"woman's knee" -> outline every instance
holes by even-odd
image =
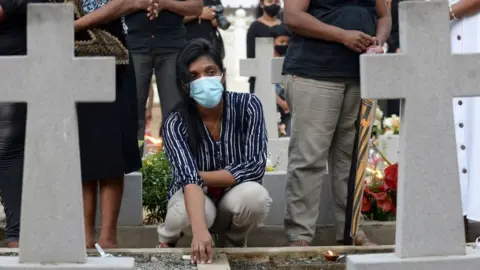
[[[250,219],[264,218],[269,211],[271,206],[272,200],[267,190],[260,184],[256,182],[246,182],[237,186],[231,190],[231,195],[227,203],[231,211],[238,216]]]
[[[190,227],[190,219],[189,219],[184,198],[182,193],[181,198],[177,198],[168,208],[165,220],[166,225],[171,226],[177,226],[183,229]],[[216,209],[214,204],[206,196],[205,205],[205,220],[209,229],[213,224],[216,217]],[[171,198],[174,199],[174,197]]]

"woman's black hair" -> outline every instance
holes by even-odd
[[[178,91],[180,91],[181,100],[179,103],[170,113],[177,110],[183,118],[187,127],[188,144],[193,155],[196,155],[197,151],[198,145],[204,135],[204,130],[201,126],[201,121],[196,107],[196,103],[185,90],[193,79],[189,70],[189,66],[195,61],[201,57],[205,56],[209,58],[224,72],[225,70],[221,57],[218,51],[213,47],[209,41],[200,38],[198,39],[194,39],[186,43],[179,53],[176,60],[176,79]],[[226,91],[226,86],[224,85],[225,90],[223,95],[225,99]]]
[[[263,10],[262,6],[261,5],[263,4],[264,0],[259,0],[259,4],[257,5],[255,13],[256,19],[261,18],[259,17],[263,16],[264,11]]]

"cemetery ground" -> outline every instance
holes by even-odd
[[[283,247],[286,241],[281,224],[266,225],[253,232],[249,238],[248,248],[240,249],[215,249],[215,253],[219,255],[226,254],[231,270],[256,269],[270,270],[277,269],[315,269],[336,270],[345,269],[345,258],[335,262],[325,261],[324,252],[332,251],[341,254],[387,253],[392,251],[395,237],[395,222],[363,221],[362,228],[371,239],[381,245],[377,247],[361,247],[335,246],[335,232],[332,224],[318,224],[316,237],[313,243],[316,247],[302,248]],[[156,249],[157,239],[156,225],[126,226],[120,225],[118,233],[120,249],[106,251],[118,257],[134,257],[136,262],[136,269],[175,269],[179,270],[188,269],[198,269],[194,266],[190,265],[189,261],[182,259],[182,255],[189,254],[189,246],[191,238],[186,236],[179,243],[178,248],[172,249]],[[161,113],[158,105],[153,107],[151,127],[152,136],[157,137],[161,122]],[[468,240],[473,243],[480,233],[480,224],[470,224]],[[16,256],[18,251],[4,248],[7,245],[0,240],[0,256],[12,255]],[[0,218],[0,239],[3,238],[4,223]],[[99,256],[96,250],[89,250],[89,256]],[[216,268],[212,264],[209,269],[229,269],[227,268]],[[148,214],[144,209],[143,215],[144,219]]]

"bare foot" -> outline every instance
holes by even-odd
[[[19,243],[17,242],[9,242],[8,244],[7,242],[7,247],[10,248],[19,248]]]
[[[89,249],[94,249],[95,248],[93,240],[92,242],[87,241],[86,244],[86,248]]]

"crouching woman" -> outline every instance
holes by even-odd
[[[259,99],[253,94],[226,92],[225,87],[225,70],[220,56],[207,40],[195,39],[186,44],[177,57],[177,83],[182,90],[183,98],[182,103],[167,116],[162,128],[163,139],[167,156],[172,166],[173,180],[168,191],[169,202],[165,223],[158,227],[160,247],[173,247],[183,233],[192,233],[191,256],[192,263],[210,263],[212,259],[212,241],[211,232],[219,233],[219,245],[241,247],[246,245],[248,233],[263,222],[269,210],[272,201],[267,190],[260,184],[265,172],[267,153],[267,138],[262,105]]]

